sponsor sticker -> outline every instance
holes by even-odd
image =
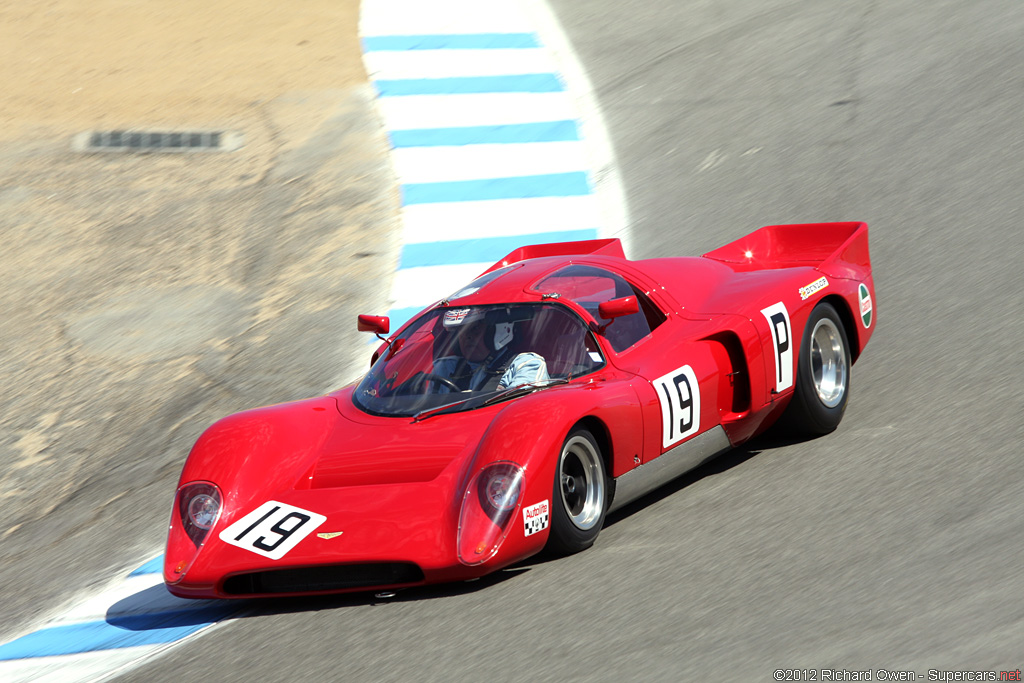
[[[541,502],[527,507],[523,508],[524,535],[529,536],[547,528],[549,524],[549,501],[545,500]]]
[[[470,311],[470,308],[464,308],[462,309],[454,309],[444,312],[443,323],[445,327],[461,325]]]
[[[821,278],[799,289],[799,293],[802,300],[806,300],[807,299],[817,292],[827,287],[829,283],[826,277],[822,276]]]
[[[863,283],[859,285],[859,302],[861,319],[865,328],[869,328],[872,322],[873,314],[873,306],[871,297],[868,288]]]
[[[326,520],[325,516],[276,501],[268,501],[232,524],[219,534],[219,539],[225,542],[274,560],[280,559]]]

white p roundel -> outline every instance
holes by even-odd
[[[775,380],[775,393],[780,393],[793,385],[793,366],[792,329],[789,315],[784,303],[780,302],[761,310],[768,323],[772,337],[774,350]]]

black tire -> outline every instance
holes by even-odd
[[[779,424],[784,431],[811,436],[823,435],[834,431],[842,420],[849,396],[851,359],[847,335],[840,317],[831,304],[822,302],[813,309],[803,332],[796,372],[794,394]]]
[[[555,555],[569,555],[583,550],[593,545],[603,525],[610,499],[610,488],[602,454],[597,442],[589,431],[583,428],[577,428],[570,433],[563,444],[555,469],[552,498],[551,529],[546,547],[547,551]]]

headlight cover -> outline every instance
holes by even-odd
[[[207,536],[218,520],[222,509],[222,496],[217,486],[209,482],[199,481],[186,484],[180,487],[177,492],[169,530],[164,563],[165,580],[169,583],[176,583],[182,579],[195,559]]]
[[[497,461],[484,466],[470,481],[464,494],[460,515],[457,546],[459,558],[462,563],[470,566],[481,564],[494,556],[508,532],[521,502],[523,488],[524,468],[510,461]]]

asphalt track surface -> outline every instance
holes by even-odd
[[[736,0],[677,2],[555,0],[553,5],[592,81],[618,153],[635,232],[633,257],[700,253],[766,223],[863,219],[871,224],[879,330],[854,372],[852,399],[843,425],[831,436],[803,443],[756,442],[614,515],[593,550],[563,560],[529,564],[474,583],[405,593],[389,601],[353,598],[271,602],[122,677],[131,681],[280,680],[410,681],[675,680],[769,681],[778,668],[985,670],[1018,669],[1024,660],[1022,590],[1024,464],[1016,448],[1022,434],[1022,276],[1019,271],[1024,99],[1024,9],[1017,0],[758,1]]]

